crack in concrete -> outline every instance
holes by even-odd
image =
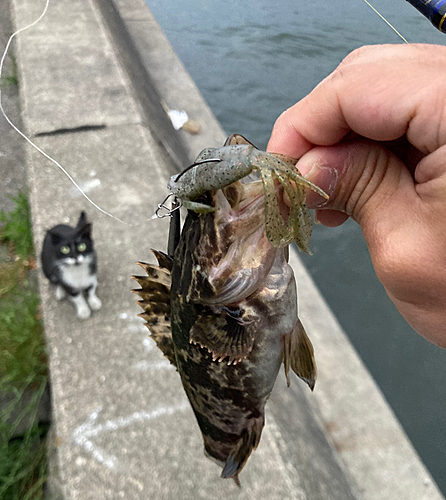
[[[34,137],[39,137],[54,136],[58,135],[74,133],[85,132],[107,129],[107,125],[103,124],[98,124],[96,125],[84,125],[76,127],[70,128],[61,128],[50,131],[40,132],[34,135]]]

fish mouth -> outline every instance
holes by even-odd
[[[239,208],[238,212],[240,215],[244,214],[248,211],[253,209],[253,207],[256,208],[255,205],[257,204],[261,204],[263,209],[263,202],[264,194],[262,193],[255,197],[252,197],[247,203],[240,207]]]
[[[241,191],[240,198],[237,206],[231,206],[228,216],[228,222],[233,223],[235,219],[245,220],[249,219],[251,224],[256,224],[253,219],[254,214],[261,215],[263,221],[265,209],[265,194],[262,181],[259,178],[247,183],[240,183],[238,187]],[[278,203],[281,216],[285,224],[288,224],[290,213],[290,206],[284,202],[285,191],[282,185],[276,179],[275,184],[276,198]],[[230,200],[227,201],[231,204]],[[218,209],[218,201],[217,206]]]

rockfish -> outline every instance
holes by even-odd
[[[232,478],[239,484],[238,476],[252,452],[258,446],[265,420],[264,409],[282,363],[289,383],[290,368],[313,389],[317,375],[312,346],[298,317],[296,284],[293,271],[288,262],[288,246],[272,246],[265,229],[265,198],[264,181],[253,172],[246,176],[221,188],[209,190],[195,198],[193,202],[211,208],[202,213],[190,209],[176,247],[170,256],[153,250],[159,265],[139,263],[148,275],[134,277],[142,288],[134,291],[141,297],[139,304],[145,311],[140,316],[145,319],[155,342],[177,369],[203,436],[205,453],[223,466],[221,477]],[[286,218],[287,207],[281,202],[279,215]],[[275,189],[280,200],[284,188],[279,184]]]

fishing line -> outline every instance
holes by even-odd
[[[59,168],[87,200],[90,203],[97,209],[104,214],[128,226],[135,226],[140,224],[132,224],[124,221],[101,208],[92,200],[88,196],[76,182],[73,178],[60,163],[46,153],[27,137],[10,119],[7,115],[3,107],[1,89],[0,87],[0,111],[10,126],[35,149]],[[42,13],[34,22],[18,30],[11,35],[8,41],[4,52],[0,62],[0,80],[1,80],[4,63],[12,41],[18,34],[34,26],[39,22],[40,22],[47,12],[50,0],[46,0],[46,4]]]
[[[367,0],[363,0],[385,23],[406,43],[407,44],[409,43],[389,21]]]

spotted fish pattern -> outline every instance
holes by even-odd
[[[215,209],[204,214],[189,210],[177,247],[171,256],[153,250],[159,265],[139,263],[147,275],[134,277],[141,287],[136,291],[144,311],[141,315],[159,348],[177,368],[203,437],[205,451],[209,457],[222,465],[222,478],[232,478],[240,485],[238,477],[253,450],[257,449],[265,422],[264,409],[282,363],[288,380],[290,368],[313,389],[316,378],[316,368],[312,346],[298,317],[296,284],[292,269],[288,263],[288,246],[280,248],[271,245],[265,231],[264,192],[261,180],[252,177],[204,194],[198,200]]]

